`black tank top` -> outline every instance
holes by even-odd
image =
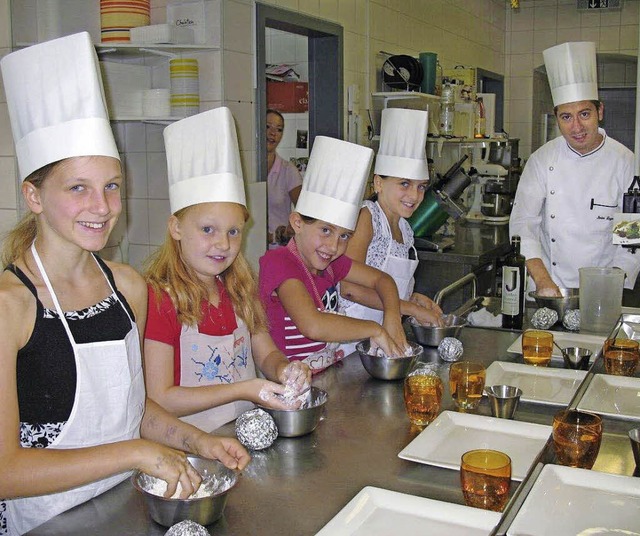
[[[73,407],[76,385],[76,367],[71,343],[56,311],[45,309],[38,297],[35,287],[29,278],[16,265],[9,265],[6,269],[14,273],[31,292],[36,299],[37,308],[34,329],[29,341],[17,353],[17,389],[21,423],[28,423],[32,426],[50,423],[60,423],[67,420]],[[97,304],[82,310],[64,313],[75,340],[79,343],[99,342],[113,340],[122,340],[131,329],[131,323],[125,311],[113,294]],[[94,256],[104,271],[118,298],[134,321],[134,315],[125,298],[117,289],[111,271],[102,260]]]

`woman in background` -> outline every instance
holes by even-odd
[[[292,204],[296,204],[301,190],[302,178],[296,166],[280,157],[276,150],[282,139],[285,122],[281,113],[275,110],[269,109],[266,114],[267,132],[267,167],[268,171],[267,186],[268,210],[268,244],[285,245],[292,234],[287,231]]]

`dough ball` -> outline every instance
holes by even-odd
[[[278,435],[278,429],[272,417],[267,412],[259,408],[243,412],[236,420],[236,434],[239,441],[246,447],[252,450],[260,450],[270,447]]]

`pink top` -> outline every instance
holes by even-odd
[[[260,296],[267,313],[271,336],[279,349],[291,360],[301,360],[312,353],[323,349],[327,343],[323,341],[314,341],[304,337],[288,315],[281,302],[275,292],[284,281],[291,279],[296,279],[302,281],[313,299],[315,293],[307,275],[307,271],[291,251],[289,247],[281,247],[267,252],[260,260],[260,276],[259,280]],[[317,275],[310,274],[321,298],[322,304],[317,304],[319,308],[323,307],[325,311],[337,311],[338,305],[338,282],[345,278],[351,269],[352,261],[349,257],[343,255],[331,263],[328,269]]]
[[[289,215],[291,211],[291,201],[289,192],[302,184],[302,179],[297,167],[290,162],[286,161],[276,154],[274,163],[268,175],[267,181],[268,213],[268,231],[273,234],[278,226],[287,226],[289,221]]]

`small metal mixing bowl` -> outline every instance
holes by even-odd
[[[563,297],[556,297],[540,296],[534,291],[529,292],[529,296],[533,298],[539,308],[545,307],[553,310],[558,313],[558,322],[562,322],[565,312],[569,310],[578,309],[579,307],[579,288],[561,288],[560,291]]]
[[[273,417],[278,429],[278,435],[281,437],[296,437],[308,434],[314,431],[318,425],[324,411],[324,407],[328,399],[328,395],[326,391],[312,386],[310,392],[310,406],[299,409],[280,410],[263,407],[263,409]]]
[[[217,487],[216,482],[220,484],[220,490],[206,497],[199,498],[177,499],[167,498],[153,494],[148,490],[160,479],[138,471],[132,475],[131,480],[134,487],[143,495],[150,517],[156,522],[164,526],[169,527],[181,521],[190,520],[205,526],[212,524],[222,516],[227,500],[229,491],[236,485],[238,476],[235,471],[224,466],[221,462],[192,455],[187,456],[190,463],[203,478],[203,485]]]
[[[468,324],[465,319],[452,314],[443,316],[444,327],[430,326],[423,326],[417,323],[413,318],[409,320],[410,327],[417,342],[422,345],[435,347],[439,345],[445,337],[452,337],[457,338],[462,328]]]
[[[420,345],[413,342],[409,342],[412,350],[411,355],[390,358],[382,355],[371,355],[368,353],[370,349],[370,340],[363,340],[356,345],[356,349],[360,357],[362,363],[366,371],[374,378],[384,380],[393,380],[404,379],[424,350]]]

